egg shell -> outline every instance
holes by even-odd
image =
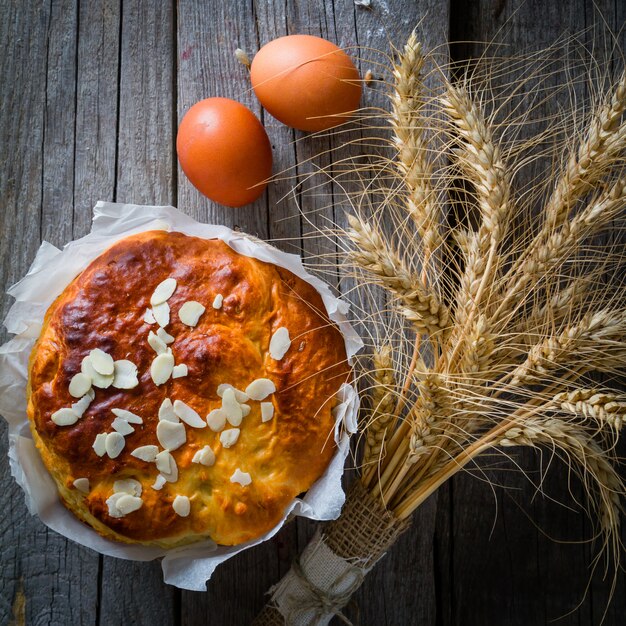
[[[344,123],[359,106],[362,88],[358,72],[349,56],[334,44],[321,38],[308,35],[290,35],[273,40],[261,48],[253,59],[250,76],[253,88],[260,102],[272,116],[291,127],[307,131],[325,130]]]
[[[184,116],[180,124],[177,137],[177,153],[182,169],[191,182],[202,194],[219,203],[233,207],[239,207],[254,201],[263,193],[272,170],[272,159],[271,144],[265,131],[259,120],[247,107],[233,100],[215,97],[203,100],[193,105]]]

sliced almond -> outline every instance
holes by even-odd
[[[120,492],[136,496],[140,496],[142,493],[142,484],[135,479],[129,478],[127,479],[121,479],[114,482],[113,489],[114,493]]]
[[[123,436],[129,435],[133,433],[135,429],[125,420],[116,416],[111,425],[112,428]]]
[[[152,309],[148,308],[147,308],[144,314],[143,318],[144,322],[151,325],[156,323],[156,321],[154,317]]]
[[[243,417],[245,417],[250,414],[251,408],[248,404],[241,404],[242,414]]]
[[[97,348],[90,351],[89,358],[95,371],[104,376],[108,376],[114,374],[114,361],[111,355],[98,348]]]
[[[222,409],[214,409],[206,416],[206,421],[210,429],[215,432],[221,432],[225,426],[226,422],[226,415]]]
[[[237,468],[230,478],[230,482],[240,484],[241,486],[245,486],[249,485],[252,481],[251,482],[251,477],[249,473],[243,472],[238,468]]]
[[[148,335],[148,340],[147,338],[148,343],[157,354],[157,355],[162,354],[167,352],[167,346],[165,342],[156,334],[151,330]]]
[[[73,376],[69,384],[69,392],[72,396],[76,398],[80,398],[86,395],[91,388],[92,384],[91,378],[81,372],[79,372]]]
[[[165,302],[172,296],[176,289],[177,283],[175,279],[170,277],[161,282],[155,289],[150,300],[150,304],[154,306]]]
[[[289,349],[291,345],[288,328],[284,327],[280,327],[272,335],[269,345],[269,352],[271,357],[275,360],[281,360]]]
[[[115,518],[119,518],[123,517],[123,513],[121,513],[117,507],[117,502],[123,497],[128,494],[120,493],[113,493],[106,501],[108,508],[108,512],[109,516]]]
[[[180,421],[174,411],[173,404],[169,398],[165,398],[161,404],[159,410],[158,415],[159,421],[167,421],[177,423]]]
[[[167,302],[163,302],[154,306],[152,310],[155,319],[159,326],[165,327],[169,324],[170,320],[170,308]]]
[[[132,412],[124,409],[112,408],[111,410],[113,414],[122,419],[132,424],[143,424],[143,419],[139,416]]]
[[[68,408],[61,408],[53,413],[51,416],[51,420],[58,426],[67,426],[75,424],[78,421],[79,417],[72,409]]]
[[[112,384],[115,387],[119,389],[130,389],[134,388],[138,385],[137,366],[133,363],[131,361],[122,359],[114,362],[114,376]]]
[[[96,454],[100,457],[104,456],[106,453],[106,443],[107,433],[99,433],[96,437],[92,446]]]
[[[153,361],[151,365],[150,371],[154,384],[158,386],[165,383],[171,376],[174,365],[174,357],[170,354],[159,354]]]
[[[223,304],[223,295],[221,294],[217,294],[214,299],[212,305],[213,308],[217,310],[221,309]]]
[[[175,365],[172,371],[172,378],[175,379],[187,376],[188,374],[188,368],[186,364],[178,364],[180,365]]]
[[[78,415],[78,417],[82,417],[85,412],[95,397],[95,392],[91,389],[75,403],[74,402],[71,406],[72,411]]]
[[[220,442],[224,448],[229,448],[233,446],[237,441],[239,437],[240,433],[240,428],[233,428],[222,431],[220,435]]]
[[[114,378],[113,374],[109,375],[103,375],[96,371],[89,356],[86,356],[81,363],[81,372],[90,378],[94,387],[105,389],[111,386]]]
[[[233,389],[235,393],[235,397],[238,403],[244,403],[249,399],[248,395],[232,386],[231,384],[222,384],[218,385],[217,390],[217,395],[222,398],[226,389]]]
[[[227,419],[231,425],[237,427],[241,424],[243,413],[240,404],[236,401],[234,389],[230,388],[225,390],[222,399],[222,409],[226,415]]]
[[[168,474],[171,472],[171,461],[173,458],[169,451],[165,450],[156,455],[155,460],[157,469],[161,472]]]
[[[200,317],[205,311],[205,307],[197,301],[186,301],[181,307],[178,314],[180,321],[184,324],[191,327],[196,327]]]
[[[192,463],[198,463],[207,466],[213,466],[215,462],[216,458],[214,453],[210,446],[206,445],[195,453],[192,459]]]
[[[73,481],[73,486],[79,491],[83,493],[88,494],[90,490],[90,484],[88,478],[78,478]]]
[[[165,331],[163,327],[159,327],[156,334],[158,338],[166,344],[170,344],[174,342],[175,341],[175,337],[174,337]]]
[[[249,397],[250,399],[258,401],[264,400],[267,396],[275,392],[276,390],[274,383],[270,379],[264,378],[259,378],[250,383],[246,388],[245,392]]]
[[[173,406],[174,413],[184,422],[188,425],[195,428],[205,428],[207,424],[194,409],[183,402],[179,400],[175,400]]]
[[[143,504],[143,500],[139,497],[127,494],[123,494],[116,502],[116,508],[122,515],[126,515],[131,513],[141,508]]]
[[[134,457],[147,462],[154,462],[159,451],[157,445],[145,445],[134,449],[130,454]]]
[[[261,412],[261,419],[263,423],[270,421],[273,417],[274,413],[274,405],[270,402],[260,402]]]
[[[190,513],[190,499],[186,496],[177,495],[172,503],[172,507],[176,514],[182,517],[187,517]]]
[[[167,421],[160,421],[157,426],[156,430],[157,438],[162,447],[170,451],[175,450],[185,443],[186,439],[186,433],[184,425],[180,423],[175,423]]]
[[[151,487],[152,489],[157,490],[161,490],[164,485],[165,485],[166,481],[165,477],[160,474],[156,477],[155,481]]]
[[[116,432],[106,434],[105,446],[106,452],[111,459],[117,458],[122,451],[125,445],[125,439],[120,433]]]

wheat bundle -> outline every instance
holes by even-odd
[[[595,373],[610,374],[604,380],[617,381],[626,357],[626,309],[621,281],[623,249],[619,239],[626,200],[626,73],[613,82],[591,81],[592,95],[587,104],[560,109],[530,140],[520,130],[533,111],[559,91],[541,82],[551,74],[550,54],[537,55],[530,73],[528,59],[490,65],[489,78],[501,72],[526,72],[526,81],[510,82],[508,92],[491,90],[479,65],[458,76],[453,67],[436,67],[437,87],[425,89],[423,52],[414,33],[394,61],[390,111],[385,114],[391,124],[393,157],[378,158],[361,191],[347,195],[351,205],[346,227],[333,232],[345,252],[344,272],[356,278],[357,290],[383,289],[385,306],[361,309],[370,326],[371,354],[356,365],[367,400],[360,419],[364,442],[360,476],[349,493],[343,515],[318,535],[279,585],[257,623],[324,624],[341,611],[364,576],[404,530],[412,513],[443,483],[482,453],[517,446],[542,447],[563,458],[578,475],[589,497],[589,512],[617,569],[621,548],[618,530],[624,484],[616,469],[615,443],[626,414],[626,398],[613,384],[598,385]],[[530,186],[519,183],[533,167],[540,170]],[[361,173],[364,169],[353,161],[344,170]],[[521,88],[534,79],[534,89]]]

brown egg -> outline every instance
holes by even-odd
[[[260,102],[271,115],[288,126],[307,131],[316,131],[328,129],[345,122],[358,107],[362,89],[358,72],[349,56],[334,44],[321,38],[307,35],[292,35],[276,39],[262,47],[254,58],[251,67],[251,79],[254,90]]]

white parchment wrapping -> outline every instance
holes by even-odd
[[[340,391],[341,402],[336,409],[335,439],[337,451],[325,473],[302,498],[293,501],[276,527],[259,539],[234,547],[217,546],[209,541],[170,550],[118,543],[103,538],[69,512],[61,503],[54,483],[44,466],[32,440],[27,419],[25,394],[29,354],[40,332],[46,310],[67,285],[95,258],[116,241],[132,234],[148,230],[163,229],[206,238],[219,238],[239,253],[284,267],[314,286],[320,294],[330,317],[343,333],[349,359],[361,348],[362,342],[346,319],[348,305],[334,296],[324,282],[306,272],[298,256],[282,252],[265,243],[224,227],[199,223],[170,206],[145,206],[99,202],[94,209],[94,218],[90,234],[66,245],[62,251],[46,242],[42,244],[27,275],[7,292],[16,299],[4,323],[14,338],[0,347],[0,413],[9,424],[9,453],[11,472],[24,491],[28,509],[52,529],[75,542],[109,556],[142,561],[161,557],[165,582],[185,589],[203,591],[216,566],[239,552],[269,539],[276,534],[291,513],[317,520],[333,519],[338,516],[345,498],[341,485],[344,462],[349,450],[349,436],[356,431],[357,393],[352,386],[344,385]]]

